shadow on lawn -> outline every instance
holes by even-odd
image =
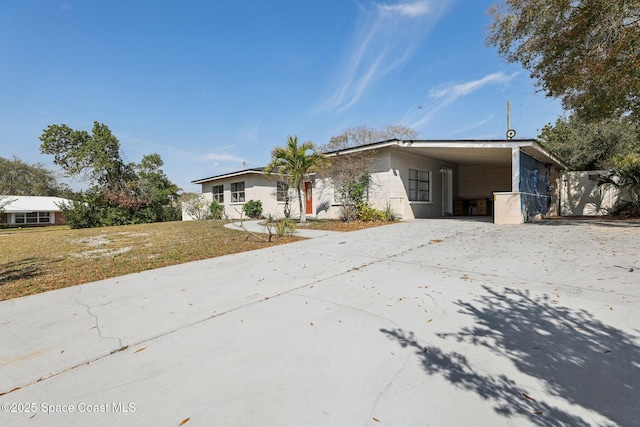
[[[27,258],[22,260],[1,264],[0,265],[0,285],[16,280],[32,278],[42,274],[42,268],[43,260],[36,258]]]
[[[545,394],[565,399],[569,403],[602,415],[616,425],[640,425],[640,406],[637,401],[640,390],[640,348],[633,337],[622,331],[602,323],[585,310],[572,310],[559,306],[549,297],[532,297],[528,291],[509,289],[499,292],[485,288],[490,293],[473,303],[458,301],[459,312],[474,317],[475,324],[456,333],[438,334],[439,337],[483,347],[508,360],[522,373],[539,380],[545,385]],[[412,332],[406,332],[400,329],[382,331],[392,339],[398,340],[401,346],[414,348],[427,374],[443,376],[455,386],[476,393],[483,398],[493,401],[496,412],[505,415],[522,415],[539,426],[592,426],[593,420],[583,418],[547,403],[540,391],[527,390],[504,374],[494,375],[474,368],[464,355],[429,346],[419,341]]]

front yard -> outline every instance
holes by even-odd
[[[0,230],[0,301],[136,272],[208,258],[261,248],[271,245],[291,242],[300,239],[296,237],[280,238],[271,243],[263,241],[250,234],[225,228],[223,221],[186,221],[74,230],[63,227],[53,227],[41,229],[14,229]]]
[[[204,221],[183,221],[72,230],[67,227],[28,228],[0,230],[0,301],[146,270],[267,247],[300,240],[300,237],[279,237],[269,243],[253,234],[226,228],[223,221],[208,220]],[[311,221],[304,227],[338,231],[351,231],[387,223],[364,223],[356,222],[347,224],[336,221]]]

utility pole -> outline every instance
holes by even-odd
[[[508,140],[510,140],[514,138],[516,134],[515,130],[511,128],[511,109],[510,100],[507,100],[507,130],[506,135]]]

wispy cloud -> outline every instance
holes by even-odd
[[[405,64],[415,53],[429,31],[448,7],[450,1],[417,0],[405,2],[397,2],[392,4],[372,2],[365,5],[360,4],[360,16],[352,37],[343,53],[343,59],[335,72],[335,77],[325,97],[320,103],[320,110],[341,112],[356,104],[364,94],[391,72]]]
[[[506,86],[518,73],[513,73],[509,75],[500,72],[489,74],[479,79],[461,83],[446,83],[431,89],[429,97],[437,101],[427,108],[415,107],[405,114],[401,122],[412,128],[417,128],[432,120],[437,113],[446,107],[454,103],[461,98],[468,96],[477,91],[489,85],[501,85]]]
[[[261,119],[259,117],[253,126],[249,128],[241,129],[239,133],[239,139],[246,141],[256,141],[259,136],[262,123]]]
[[[458,84],[447,83],[431,90],[430,94],[432,98],[439,99],[443,98],[452,102],[453,102],[459,98],[465,96],[490,84],[506,84],[512,80],[517,74],[517,72],[510,75],[506,75],[500,71],[496,73],[489,74],[480,79]]]
[[[242,162],[244,159],[238,156],[230,154],[224,153],[213,152],[209,152],[204,155],[204,159],[208,161],[213,161],[214,165],[218,165],[223,162]]]
[[[467,126],[461,128],[457,128],[448,133],[444,134],[443,137],[448,138],[457,135],[466,134],[470,131],[474,129],[478,128],[490,122],[494,118],[493,113],[484,119],[475,122]]]
[[[381,13],[397,13],[403,15],[412,17],[416,17],[428,14],[431,10],[429,3],[425,1],[418,1],[413,3],[395,4],[394,5],[380,4],[376,5]]]

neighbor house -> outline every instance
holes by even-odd
[[[0,224],[13,224],[23,226],[36,226],[59,225],[64,224],[64,220],[59,204],[71,202],[66,199],[57,197],[33,196],[19,196],[3,195],[0,203],[6,203],[2,209],[3,212],[0,216]]]
[[[381,210],[388,206],[402,219],[473,215],[492,216],[496,223],[522,223],[534,219],[558,215],[560,196],[558,185],[560,171],[565,170],[565,164],[534,140],[402,140],[395,139],[327,153],[329,157],[346,156],[365,151],[371,152],[370,174],[373,180],[368,194],[369,204]],[[297,216],[298,206],[296,192],[288,188],[285,182],[264,179],[262,168],[239,171],[191,181],[201,186],[201,192],[208,201],[215,199],[224,205],[226,214],[233,219],[239,217],[244,201],[262,200],[263,212],[282,215],[288,197],[292,214]],[[304,183],[304,209],[310,218],[339,218],[340,202],[333,190],[330,179],[313,173]]]

